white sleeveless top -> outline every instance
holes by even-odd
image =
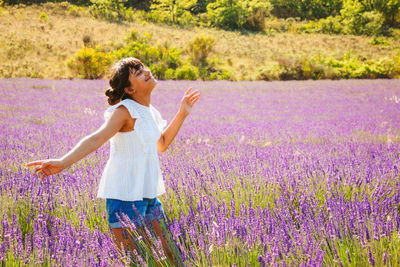
[[[125,99],[107,109],[104,114],[105,120],[109,119],[113,111],[119,106],[124,105],[128,110],[132,118],[136,119],[133,131],[127,132],[117,132],[110,140],[110,157],[103,171],[98,190],[97,198],[109,198],[130,201],[142,200],[144,198],[154,198],[166,192],[158,158],[157,147],[157,143],[163,130],[168,123],[162,118],[159,112],[151,105],[148,107],[142,105],[131,99]]]

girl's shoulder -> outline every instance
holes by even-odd
[[[128,110],[132,118],[134,118],[134,119],[139,117],[139,115],[135,107],[134,102],[133,100],[129,99],[124,99],[116,104],[109,107],[105,110],[104,115],[105,120],[107,120],[111,115],[114,111],[116,109],[121,106],[125,106]]]

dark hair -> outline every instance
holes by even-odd
[[[131,97],[125,93],[124,89],[131,86],[129,79],[130,72],[134,69],[136,71],[144,67],[143,63],[138,59],[131,57],[122,59],[115,64],[112,68],[112,73],[109,82],[110,87],[105,90],[105,94],[108,98],[108,104],[113,105],[120,101],[118,100],[123,100]]]

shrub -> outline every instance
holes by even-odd
[[[96,79],[101,77],[105,74],[109,67],[112,61],[112,59],[110,55],[101,51],[97,48],[83,47],[80,51],[76,53],[74,57],[68,62],[68,67],[76,74],[80,76],[85,79]]]
[[[279,63],[275,62],[273,64],[260,68],[256,77],[257,80],[264,80],[269,81],[278,80],[280,79],[281,69]]]
[[[207,5],[207,9],[208,19],[211,25],[227,29],[240,29],[245,22],[244,9],[239,0],[216,0],[216,1]]]
[[[83,34],[82,40],[83,42],[85,47],[93,47],[94,45],[94,43],[91,35],[87,34],[85,34],[84,36]]]
[[[349,79],[386,78],[395,77],[397,72],[396,69],[396,61],[385,58],[377,61],[373,60],[366,62],[359,61],[356,57],[353,57],[349,52],[341,59],[336,59],[332,57],[328,57],[312,56],[313,57],[301,56],[292,58],[283,56],[275,57],[276,63],[265,67],[259,70],[257,77],[257,79],[272,81],[270,80],[295,80],[318,79]]]
[[[210,73],[209,76],[208,80],[232,80],[233,77],[231,72],[229,70],[223,69],[216,69],[215,71]]]
[[[360,4],[363,6],[363,10],[366,11],[375,11],[381,14],[382,14],[384,20],[384,24],[393,27],[397,26],[397,20],[399,19],[400,13],[400,0],[359,0]]]
[[[211,25],[227,29],[239,29],[260,30],[264,29],[265,18],[269,13],[273,6],[267,1],[257,0],[248,1],[250,0],[243,1],[235,0],[216,0],[216,1],[207,5],[207,9],[208,19]]]
[[[390,46],[390,43],[384,39],[379,37],[373,37],[373,38],[369,43],[373,45],[381,45]]]
[[[172,80],[176,78],[175,72],[176,73],[174,69],[168,68],[165,72],[165,74],[164,75],[166,80]]]
[[[151,11],[148,17],[151,21],[166,23],[171,24],[188,25],[192,23],[194,19],[190,11],[196,4],[197,0],[159,0],[154,2],[150,7]]]
[[[39,16],[39,20],[43,22],[45,22],[49,21],[49,18],[47,14],[42,12]]]
[[[147,36],[143,37],[139,36],[136,30],[132,30],[126,39],[127,45],[113,52],[113,58],[117,60],[127,57],[135,57],[139,59],[146,65],[150,68],[154,76],[159,79],[171,79],[171,71],[166,73],[168,69],[174,70],[182,65],[182,61],[180,57],[183,51],[175,47],[169,47],[168,43],[154,45],[154,46],[150,44],[149,40],[151,39],[151,36],[147,34]]]
[[[181,80],[196,80],[199,75],[198,73],[199,71],[197,67],[194,67],[189,65],[185,65],[180,68],[176,70],[176,79]]]
[[[335,59],[331,57],[325,60],[326,64],[332,67],[337,70],[340,74],[340,78],[351,79],[357,79],[380,78],[390,78],[393,74],[393,63],[386,59],[381,59],[378,61],[370,60],[367,62],[360,62],[357,58],[353,56],[348,52],[341,60]]]
[[[203,68],[207,66],[209,64],[207,60],[210,54],[213,50],[214,49],[215,41],[211,36],[201,34],[196,36],[195,36],[189,44],[188,51],[190,55],[190,60],[192,64],[199,67],[199,68]]]
[[[341,14],[341,21],[344,27],[343,30],[344,33],[360,35],[362,34],[371,35],[377,35],[385,33],[384,20],[382,13],[375,11],[364,12],[364,8],[362,4],[357,0],[345,0],[343,8],[340,12]]]
[[[81,15],[85,13],[85,11],[86,11],[84,7],[80,7],[75,5],[70,4],[67,9],[69,14],[76,17],[80,17]]]
[[[400,78],[400,49],[398,53],[393,59],[393,75],[390,77],[394,78],[398,78],[396,79]]]
[[[123,5],[129,0],[89,0],[92,4],[90,7],[91,12],[94,17],[104,19],[110,21],[120,21],[124,19],[124,15],[127,8]]]
[[[324,19],[320,19],[319,21],[311,21],[301,27],[301,30],[308,33],[315,32],[319,33],[336,34],[343,32],[343,25],[341,22],[341,17],[339,16],[334,17],[330,16]]]
[[[299,17],[302,19],[319,19],[337,15],[342,7],[342,0],[323,0],[325,1],[317,0],[305,0],[301,1],[297,0],[271,0],[273,7],[271,13],[275,16],[281,18],[295,17]]]
[[[265,27],[265,20],[266,16],[270,15],[270,11],[272,10],[272,6],[270,2],[266,1],[257,0],[255,1],[245,1],[243,2],[245,13],[245,22],[243,26],[243,28],[250,30],[254,30],[259,31],[263,30]]]
[[[278,68],[275,64],[271,70],[271,74],[279,76],[279,80],[294,80],[321,79],[326,77],[325,74],[327,71],[323,64],[318,56],[313,57],[309,57],[303,55],[292,58],[283,56],[274,57],[277,62],[278,62],[279,66]],[[267,75],[270,73],[266,72],[266,73],[260,75]]]

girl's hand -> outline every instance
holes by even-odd
[[[182,114],[185,118],[190,113],[195,101],[196,103],[200,96],[200,93],[197,91],[191,92],[193,88],[189,88],[185,93],[181,101],[181,103],[180,108],[178,113]]]
[[[39,178],[43,180],[46,177],[50,175],[56,174],[62,171],[63,170],[63,166],[61,160],[55,159],[51,159],[47,160],[42,160],[30,162],[26,164],[26,167],[35,166],[37,166],[34,170],[35,173],[38,173]]]

